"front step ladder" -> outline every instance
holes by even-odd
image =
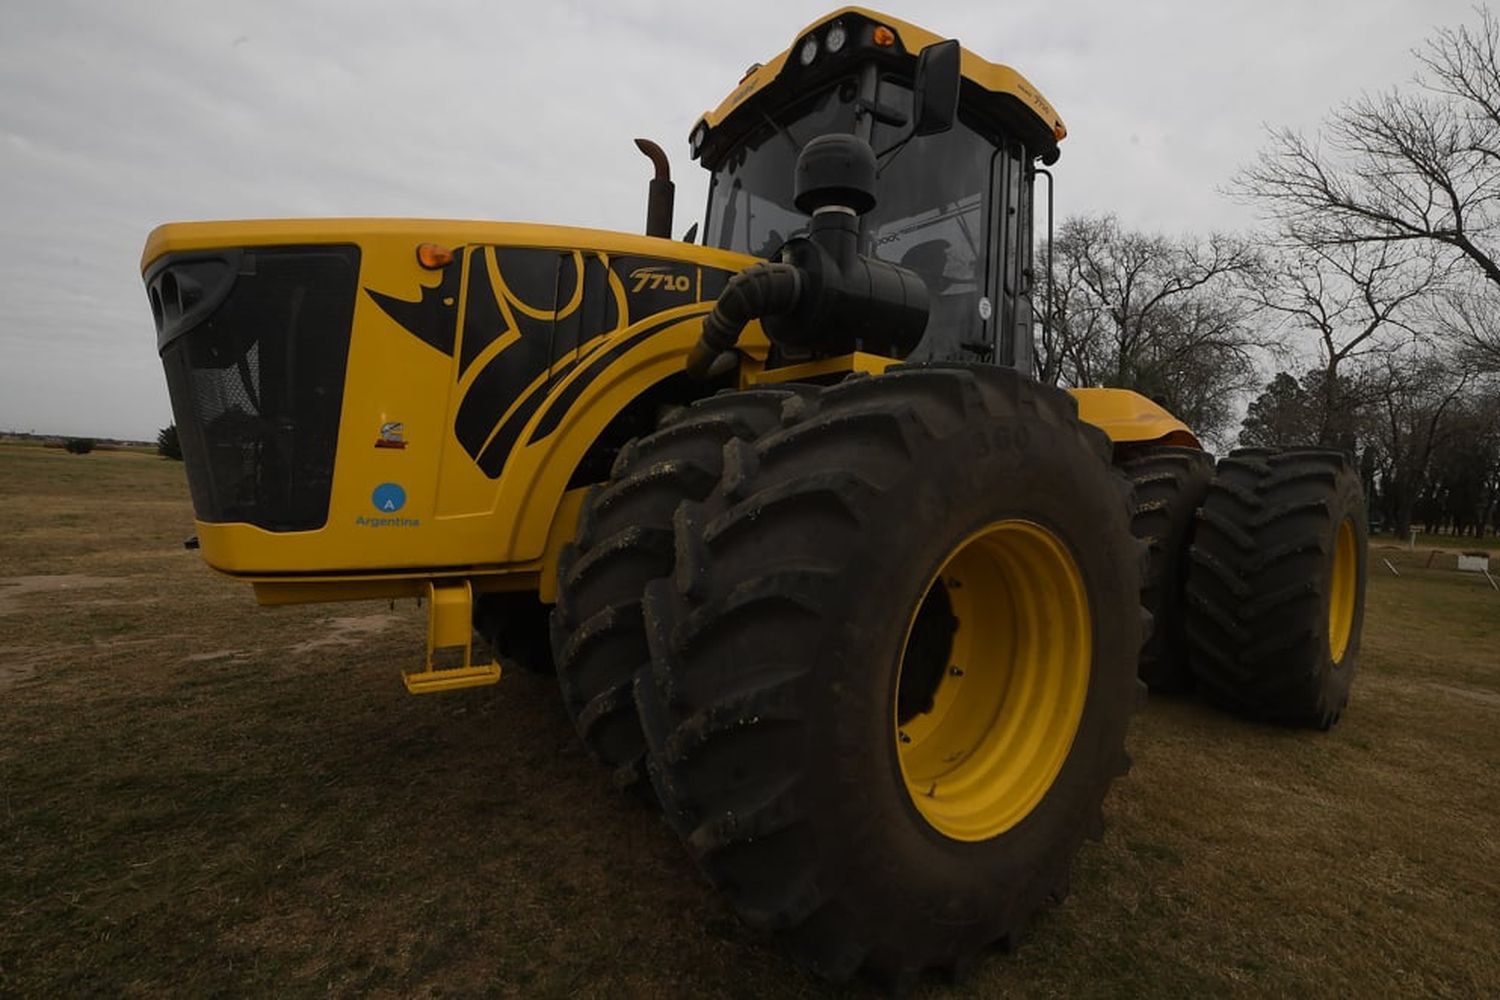
[[[479,665],[472,664],[472,588],[467,578],[456,581],[428,581],[426,586],[429,611],[425,670],[419,673],[403,673],[403,682],[411,694],[424,694],[494,684],[500,679],[501,669],[497,662]],[[455,665],[439,667],[440,663]]]

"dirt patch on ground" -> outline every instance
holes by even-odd
[[[38,664],[44,657],[21,658],[14,650],[0,650],[0,691],[6,690],[35,676]]]
[[[1487,705],[1500,707],[1500,694],[1490,691],[1480,689],[1459,687],[1451,685],[1436,683],[1430,683],[1429,687],[1454,697]]]
[[[243,660],[252,658],[258,652],[253,650],[221,649],[200,653],[192,654],[185,657],[183,662],[190,663],[201,663],[223,661]]]
[[[374,615],[341,617],[330,618],[322,627],[323,633],[289,647],[289,653],[302,654],[332,647],[354,646],[371,637],[381,634],[401,621],[400,617],[392,613],[382,613]]]
[[[118,585],[122,582],[119,578],[89,576],[80,574],[64,574],[60,575],[42,575],[11,577],[0,579],[0,615],[19,613],[22,609],[21,598],[34,594],[78,591]]]
[[[1363,686],[1391,689],[1406,698],[1419,697],[1433,705],[1432,696],[1435,692],[1441,699],[1458,699],[1473,705],[1500,707],[1500,693],[1493,690],[1456,683],[1448,683],[1422,678],[1406,678],[1383,674],[1362,678]]]

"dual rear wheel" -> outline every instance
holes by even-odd
[[[1222,459],[1197,519],[1185,597],[1186,628],[1197,684],[1209,698],[1241,715],[1280,724],[1328,729],[1344,712],[1357,665],[1364,607],[1368,529],[1361,482],[1351,462],[1340,452],[1310,449],[1244,449]]]
[[[1155,620],[1153,632],[1142,652],[1139,676],[1154,691],[1173,692],[1195,687],[1215,703],[1251,719],[1326,730],[1344,710],[1357,664],[1364,603],[1367,526],[1362,486],[1350,461],[1340,452],[1310,448],[1237,450],[1215,465],[1205,453],[1183,448],[1148,447],[1132,453],[1120,466],[1135,484],[1132,529],[1150,546],[1142,601]]]

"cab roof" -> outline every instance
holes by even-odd
[[[896,72],[913,73],[919,50],[946,39],[925,29],[866,8],[843,7],[819,19],[798,33],[792,45],[764,64],[753,64],[733,91],[716,108],[704,114],[689,135],[693,155],[709,163],[742,132],[763,120],[761,114],[812,90],[831,79],[848,72],[854,64],[873,57]],[[1053,106],[1023,75],[1008,66],[990,62],[962,48],[960,108],[1002,122],[1020,137],[1035,156],[1054,151],[1068,131]],[[846,41],[835,53],[826,44],[834,25],[842,26]],[[799,55],[810,43],[817,55],[806,64]]]

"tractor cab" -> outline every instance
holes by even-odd
[[[794,166],[811,139],[840,132],[864,140],[876,155],[875,205],[859,219],[859,253],[914,271],[928,288],[927,329],[908,359],[991,362],[1030,371],[1032,330],[1032,196],[1035,160],[1052,163],[1065,130],[1048,103],[1014,70],[986,61],[920,28],[865,10],[847,7],[806,28],[790,48],[767,64],[752,66],[730,98],[699,121],[689,136],[692,152],[712,174],[702,240],[707,245],[773,259],[790,239],[806,235],[810,219],[794,205]]]

